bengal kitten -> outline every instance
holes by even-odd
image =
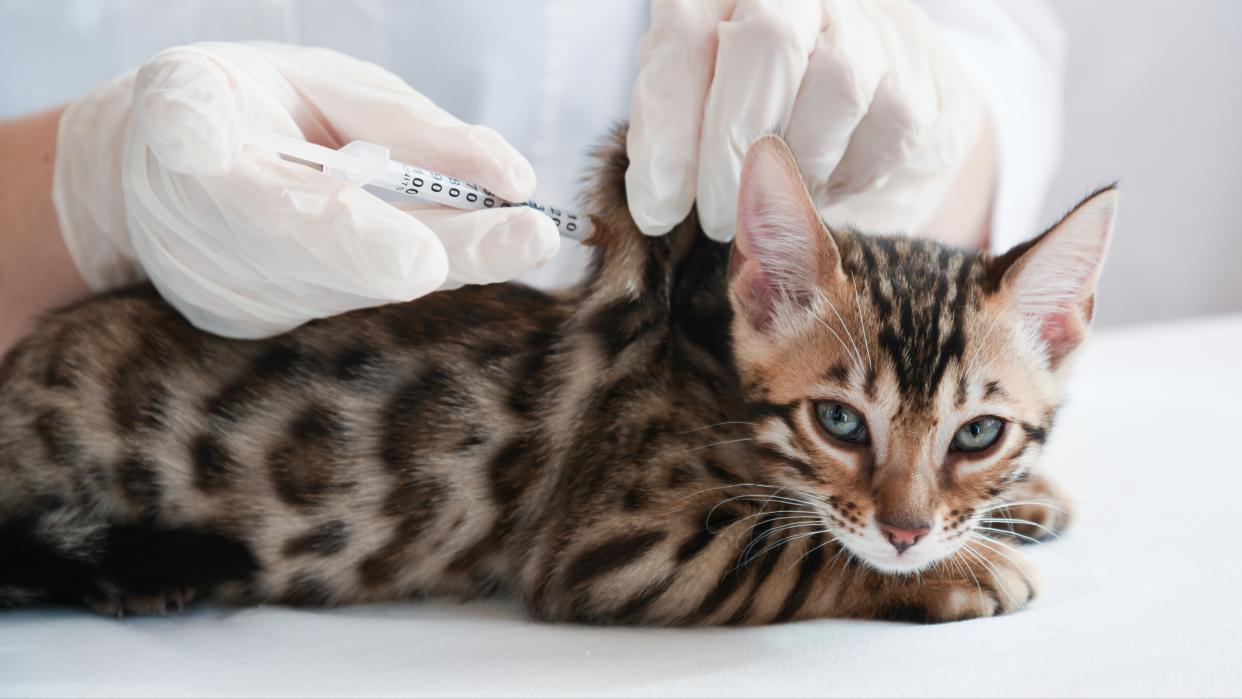
[[[1035,577],[1005,538],[1039,539],[1062,528],[1065,503],[1032,470],[1053,424],[1071,355],[1085,337],[1118,195],[1110,188],[1091,196],[1046,233],[998,257],[901,236],[867,236],[822,224],[783,141],[767,136],[750,148],[743,168],[736,243],[722,246],[703,237],[693,215],[666,237],[646,237],[636,229],[626,207],[623,133],[603,151],[590,207],[594,215],[594,272],[580,290],[550,295],[514,283],[466,288],[314,322],[263,342],[222,339],[192,328],[148,286],[112,293],[53,313],[0,367],[0,596],[7,604],[84,603],[109,614],[152,612],[197,596],[232,604],[330,605],[398,600],[425,595],[514,594],[538,619],[613,624],[753,624],[835,616],[944,621],[1015,611],[1036,595]]]

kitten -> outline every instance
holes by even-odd
[[[1035,577],[1007,541],[1037,539],[1062,528],[1065,502],[1032,470],[1054,421],[1070,359],[1085,337],[1118,195],[1110,188],[1092,195],[1049,231],[999,257],[897,236],[867,236],[822,225],[785,144],[766,136],[748,151],[742,175],[736,244],[720,246],[701,235],[693,215],[665,238],[641,236],[629,216],[624,195],[624,132],[604,150],[593,194],[595,263],[589,282],[571,293],[547,294],[514,284],[473,287],[318,321],[267,341],[216,338],[190,327],[149,287],[115,292],[51,314],[0,366],[0,596],[9,606],[64,601],[114,614],[159,611],[198,595],[231,604],[335,605],[429,595],[511,594],[538,619],[629,624],[749,624],[832,616],[945,621],[1014,611],[1036,595]]]

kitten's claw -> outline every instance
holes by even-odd
[[[118,593],[101,598],[88,599],[87,604],[101,615],[124,619],[127,614],[138,615],[156,615],[165,616],[173,605],[179,611],[183,611],[187,603],[194,599],[195,593],[187,589],[177,589],[152,595],[126,595]]]

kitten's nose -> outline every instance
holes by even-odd
[[[880,521],[878,525],[882,533],[900,554],[915,545],[925,535],[930,531],[930,527],[924,526],[913,528],[903,528]]]

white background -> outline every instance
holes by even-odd
[[[1230,0],[1052,0],[1068,32],[1067,110],[1063,162],[1046,200],[1045,221],[1053,221],[1085,193],[1102,184],[1120,178],[1123,196],[1114,246],[1101,283],[1096,319],[1101,325],[1174,318],[1185,315],[1242,311],[1242,59],[1242,2]]]

